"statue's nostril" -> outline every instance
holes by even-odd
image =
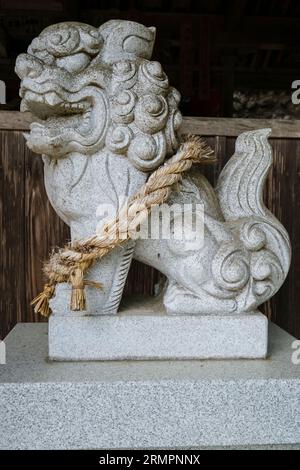
[[[30,78],[34,78],[38,76],[40,73],[40,71],[36,68],[28,68],[28,72],[27,74]]]
[[[42,66],[38,59],[35,58],[25,54],[22,54],[17,58],[15,70],[18,76],[22,79],[26,78],[27,77],[34,78],[40,75],[40,74],[42,70]]]

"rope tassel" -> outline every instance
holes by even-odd
[[[72,311],[77,311],[86,310],[86,305],[85,286],[87,285],[95,288],[102,289],[102,285],[101,283],[89,280],[84,280],[84,270],[79,264],[70,274],[70,281],[72,285],[71,299],[71,303],[70,307]]]
[[[34,310],[34,311],[37,315],[38,313],[45,317],[49,317],[51,313],[51,310],[49,306],[49,301],[53,296],[55,292],[55,286],[50,284],[45,284],[44,289],[39,295],[32,300],[31,305],[35,305]]]
[[[70,306],[71,310],[76,311],[86,310],[85,286],[83,277],[84,275],[83,270],[79,267],[75,267],[70,274],[70,281],[72,285],[71,302]]]

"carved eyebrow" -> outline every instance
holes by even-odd
[[[153,42],[153,38],[148,39],[148,38],[138,35],[131,35],[124,38],[122,46],[125,51],[131,53],[137,52],[136,51],[134,46],[132,51],[132,45],[131,43],[132,41],[141,40],[148,44],[150,44]],[[136,43],[133,45],[136,46]]]

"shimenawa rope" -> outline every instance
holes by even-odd
[[[43,291],[31,302],[35,312],[47,317],[52,313],[48,301],[54,296],[56,283],[70,282],[72,286],[71,301],[71,310],[85,310],[86,306],[84,287],[88,285],[98,288],[103,287],[100,283],[84,279],[84,274],[92,265],[116,247],[129,240],[131,236],[146,218],[151,210],[151,206],[161,204],[167,201],[175,185],[181,181],[183,174],[189,170],[194,163],[200,163],[205,164],[214,161],[213,151],[204,142],[199,136],[188,136],[186,141],[182,143],[176,154],[151,174],[147,181],[137,193],[130,198],[128,204],[124,205],[115,217],[110,221],[106,223],[101,232],[86,239],[72,242],[51,255],[43,270],[48,279]]]

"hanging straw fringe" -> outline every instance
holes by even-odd
[[[84,288],[84,274],[82,269],[79,264],[79,266],[70,272],[70,281],[72,285],[71,302],[71,309],[74,311],[86,310],[86,302]]]
[[[207,164],[215,161],[211,148],[205,144],[199,136],[188,136],[186,141],[182,143],[176,154],[150,175],[147,181],[137,193],[130,198],[128,206],[123,207],[114,219],[105,224],[101,233],[80,241],[75,241],[52,255],[44,267],[44,271],[50,282],[44,286],[44,291],[30,303],[35,306],[34,311],[45,316],[50,316],[49,300],[54,296],[56,283],[70,282],[72,286],[71,303],[71,310],[85,310],[86,302],[84,290],[86,284],[98,288],[102,288],[102,284],[84,279],[84,274],[94,263],[115,248],[130,239],[130,234],[134,233],[136,229],[147,217],[153,205],[158,205],[167,201],[173,188],[182,180],[182,175],[191,168],[193,163]]]
[[[35,313],[38,313],[42,315],[42,316],[49,317],[51,310],[49,306],[49,301],[53,296],[55,292],[55,285],[45,284],[44,286],[44,290],[36,297],[32,300],[31,305],[35,305],[34,310]]]

